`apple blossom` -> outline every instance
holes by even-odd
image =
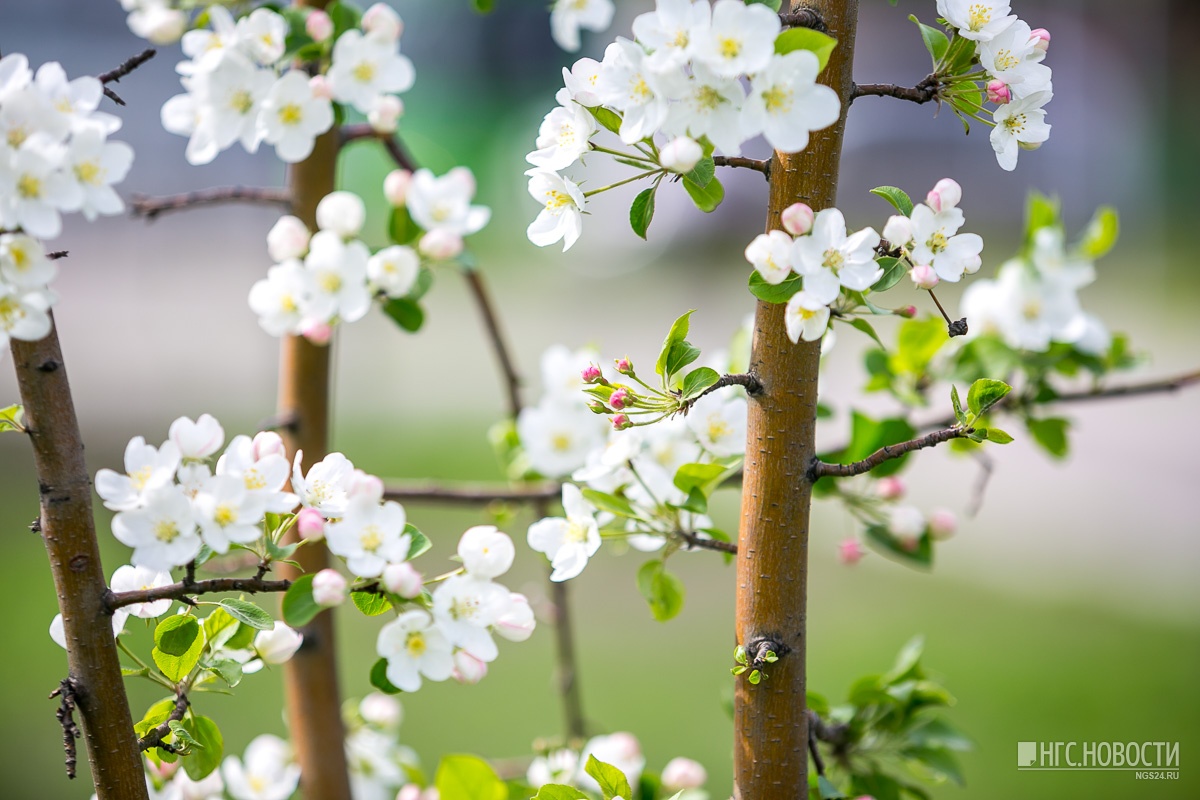
[[[590,137],[598,130],[596,120],[586,109],[576,102],[569,102],[554,109],[545,116],[539,130],[535,150],[526,156],[526,161],[534,166],[550,170],[561,170],[573,164],[591,149]]]
[[[637,41],[651,51],[648,61],[652,69],[659,70],[686,65],[695,51],[696,43],[710,33],[712,8],[706,0],[695,2],[688,0],[656,0],[655,11],[644,13],[633,19],[632,30]]]
[[[132,510],[117,512],[112,521],[112,530],[115,537],[124,544],[134,549],[130,560],[133,565],[164,571],[186,564],[198,554],[202,543],[197,531],[189,498],[176,485],[168,485],[146,491],[143,506]]]
[[[254,460],[260,460],[272,455],[278,455],[286,458],[286,448],[282,438],[279,434],[273,431],[261,431],[255,434],[251,442],[251,455]]]
[[[372,692],[364,697],[359,704],[359,712],[365,722],[373,726],[384,729],[395,729],[399,726],[403,718],[403,710],[399,701],[395,698],[380,692]]]
[[[425,231],[444,230],[462,237],[476,233],[489,223],[491,210],[483,205],[470,205],[477,189],[472,171],[464,167],[455,167],[442,176],[435,176],[429,169],[421,169],[414,172],[406,193],[406,205],[413,220]]]
[[[532,197],[544,205],[536,220],[527,227],[527,236],[532,243],[542,248],[563,240],[565,253],[578,239],[582,229],[582,213],[585,203],[584,194],[574,182],[553,172],[534,169],[526,173],[530,178],[528,190]]]
[[[415,73],[411,60],[399,53],[395,41],[384,41],[371,35],[363,35],[360,31],[352,29],[343,33],[334,45],[331,64],[327,74],[335,101],[351,105],[362,114],[369,113],[379,94],[404,92],[411,88],[415,79]]]
[[[918,538],[926,532],[927,522],[924,515],[918,508],[911,506],[895,506],[888,509],[886,526],[889,533],[898,540],[907,548],[916,548]]]
[[[785,309],[785,323],[788,337],[795,343],[801,341],[816,341],[822,337],[828,327],[830,311],[821,298],[808,291],[801,291],[791,297]]]
[[[314,508],[328,519],[343,516],[347,510],[347,498],[353,477],[354,465],[341,453],[331,453],[321,461],[311,467],[306,476],[302,470],[303,451],[297,451],[293,461],[292,488],[304,506]]]
[[[246,545],[254,542],[263,536],[262,523],[267,499],[260,493],[247,490],[245,482],[241,478],[219,474],[211,477],[202,487],[193,499],[196,520],[200,526],[204,543],[219,555],[228,552],[231,543]]]
[[[270,257],[277,262],[283,262],[293,259],[300,259],[307,253],[311,236],[310,232],[303,222],[295,216],[286,215],[279,218],[267,234],[267,246]]]
[[[790,205],[781,212],[781,225],[786,232],[795,236],[807,235],[811,230],[815,217],[813,209],[805,203],[799,202]]]
[[[410,246],[394,245],[380,251],[369,258],[367,264],[367,275],[373,286],[391,298],[403,297],[411,291],[415,285],[419,274],[420,262],[418,255]]]
[[[1039,145],[1049,138],[1051,126],[1045,123],[1045,112],[1043,106],[1053,98],[1050,91],[1040,91],[996,108],[993,112],[995,125],[989,137],[1000,166],[1007,171],[1015,169],[1019,148],[1025,145]]]
[[[926,196],[926,204],[936,215],[957,207],[962,197],[962,190],[960,185],[951,178],[944,178],[939,180]]]
[[[254,441],[244,434],[234,437],[216,464],[216,475],[233,477],[241,481],[246,491],[262,501],[264,510],[279,514],[290,513],[300,501],[296,495],[283,490],[290,473],[290,466],[285,456],[282,441],[277,434],[265,432],[256,436]],[[274,436],[277,442],[268,437]],[[264,437],[260,444],[259,437]]]
[[[889,217],[882,233],[882,239],[893,247],[906,247],[911,241],[913,237],[912,223],[909,217],[902,215],[894,215]]]
[[[745,249],[745,259],[751,263],[765,281],[771,284],[779,284],[792,274],[792,253],[793,239],[782,231],[774,230],[758,235]]]
[[[562,502],[566,518],[554,517],[544,518],[530,526],[527,538],[531,548],[546,555],[550,559],[553,570],[549,580],[557,582],[568,580],[579,575],[587,565],[588,561],[599,549],[601,542],[595,508],[583,498],[581,491],[574,484],[564,483],[562,491]]]
[[[585,107],[594,107],[600,105],[601,101],[597,93],[597,87],[599,82],[601,63],[589,58],[581,58],[574,63],[570,70],[564,67],[562,71],[564,82],[564,89],[559,91],[556,98],[561,105],[568,105],[563,101],[568,98]]]
[[[446,261],[457,257],[464,251],[464,241],[460,235],[444,228],[438,228],[423,234],[417,246],[421,254],[435,261]]]
[[[580,29],[602,32],[610,26],[615,10],[613,0],[555,0],[551,10],[550,21],[552,38],[559,47],[569,52],[575,52],[581,48]]]
[[[917,289],[933,289],[939,282],[939,278],[937,273],[934,268],[928,265],[916,265],[909,272],[910,277]]]
[[[46,257],[45,250],[41,242],[25,234],[14,233],[12,234],[0,234],[0,280],[19,287],[36,289],[46,285],[57,275],[57,267],[54,261]]]
[[[260,630],[256,635],[253,642],[254,650],[264,663],[275,665],[284,663],[292,657],[302,644],[304,636],[282,622],[275,621],[271,630]]]
[[[320,43],[325,41],[333,34],[334,26],[331,18],[325,11],[318,9],[313,9],[309,13],[305,21],[305,29],[307,34],[316,42]]]
[[[363,228],[366,213],[364,201],[356,194],[348,191],[336,191],[328,194],[319,201],[315,214],[318,227],[323,231],[331,231],[344,238],[356,237]]]
[[[737,78],[719,75],[710,70],[702,61],[693,65],[692,79],[686,82],[676,94],[678,102],[672,103],[662,127],[664,131],[680,135],[686,134],[697,138],[705,137],[726,155],[740,156],[742,141],[746,139],[741,112],[747,94]]]
[[[794,269],[804,277],[804,289],[823,305],[834,302],[843,286],[854,291],[867,290],[883,273],[874,260],[874,251],[880,240],[879,235],[870,227],[848,236],[844,217],[839,209],[831,208],[817,212],[811,234],[796,239],[793,251]]]
[[[265,141],[275,147],[276,154],[283,162],[294,163],[304,160],[311,154],[316,137],[333,127],[334,118],[332,106],[328,98],[320,96],[314,89],[307,75],[301,70],[290,70],[274,83],[263,99],[259,119],[259,125]]]
[[[101,469],[96,473],[95,482],[96,491],[103,500],[106,508],[115,511],[131,510],[144,504],[144,492],[171,484],[180,463],[180,454],[175,444],[169,441],[159,448],[146,444],[143,437],[137,436],[130,440],[125,450],[124,457],[125,475],[109,469]]]
[[[623,38],[619,38],[606,48],[597,87],[597,94],[603,102],[624,113],[618,134],[624,144],[632,144],[656,133],[666,120],[670,109],[669,97],[684,79],[681,68],[666,72],[652,71],[646,62],[645,52],[639,44]]]
[[[203,414],[196,420],[186,417],[180,417],[173,421],[169,429],[168,438],[175,445],[183,461],[202,461],[207,459],[218,451],[224,443],[225,433],[218,421],[209,414]]]
[[[333,569],[327,568],[319,571],[313,576],[312,587],[312,596],[317,605],[324,607],[333,607],[343,604],[348,598],[348,586],[345,577]]]
[[[412,692],[420,688],[423,677],[436,681],[443,681],[451,677],[454,667],[451,644],[428,612],[422,609],[416,609],[399,614],[397,618],[383,626],[378,635],[376,649],[379,656],[387,660],[386,676],[392,684],[403,691]]]
[[[404,105],[402,100],[394,95],[386,94],[376,97],[367,116],[369,125],[374,132],[382,134],[391,134],[397,130],[399,121],[404,112]]]
[[[695,140],[685,136],[677,136],[668,142],[660,149],[659,162],[662,167],[677,174],[685,174],[693,170],[703,157],[703,149]]]
[[[467,649],[456,649],[453,655],[454,666],[452,676],[459,683],[469,685],[477,683],[485,677],[488,670],[487,663],[471,654]]]
[[[312,320],[307,320],[301,323],[298,333],[312,344],[320,346],[325,346],[331,341],[333,333],[333,326],[324,320],[314,319]]]
[[[313,76],[309,80],[309,86],[314,97],[326,100],[333,100],[333,92],[328,80],[324,74],[318,74]]]
[[[560,748],[534,758],[527,770],[526,779],[531,786],[537,788],[549,783],[562,784],[571,784],[574,780],[580,767],[580,757],[577,752],[568,748]]]
[[[711,26],[698,37],[693,50],[693,64],[702,63],[717,75],[730,78],[756,73],[766,68],[774,52],[774,43],[781,30],[780,17],[764,5],[747,5],[740,0],[717,0],[712,9]]]
[[[140,591],[164,587],[172,584],[173,580],[169,571],[161,571],[128,565],[120,566],[114,573],[110,581],[110,587],[113,592]],[[169,598],[150,602],[133,604],[123,607],[123,610],[134,616],[142,618],[156,618],[166,613],[173,603]]]
[[[51,322],[48,312],[53,300],[53,295],[47,290],[27,290],[0,282],[0,346],[6,346],[10,339],[36,341],[46,336],[51,330]]]
[[[1043,53],[1047,53],[1051,40],[1051,36],[1047,29],[1041,28],[1031,30],[1031,38],[1034,42],[1034,47]]]
[[[707,451],[720,458],[744,454],[746,442],[746,418],[747,408],[745,398],[736,394],[711,393],[702,397],[694,403],[686,418],[688,427]]]
[[[1029,27],[1024,21],[1018,19],[991,40],[979,42],[978,53],[980,62],[993,79],[998,79],[1007,84],[1013,97],[1018,99],[1039,91],[1050,89],[1052,74],[1050,68],[1041,63],[1045,57],[1044,51],[1037,49]]]
[[[371,37],[388,42],[394,42],[403,34],[403,23],[400,17],[391,6],[383,2],[377,2],[370,6],[363,14],[361,23],[364,31]]]
[[[616,732],[612,734],[594,737],[587,742],[580,755],[580,764],[586,764],[590,755],[598,760],[614,766],[624,774],[632,785],[637,783],[645,766],[645,759],[638,741],[630,732]],[[577,776],[577,785],[587,790],[599,792],[599,786],[592,777],[584,772]]]
[[[357,240],[344,241],[341,235],[330,230],[321,230],[312,237],[309,252],[304,261],[304,267],[313,276],[312,306],[305,315],[322,322],[332,320],[335,316],[343,322],[353,322],[365,316],[371,305],[371,297],[367,287],[367,269],[370,253],[365,244]]]
[[[271,66],[284,55],[286,38],[288,34],[288,23],[278,12],[265,8],[258,8],[238,20],[235,31],[238,43],[255,61],[264,66]]]
[[[406,203],[407,194],[411,183],[412,173],[404,169],[395,169],[388,173],[383,184],[384,197],[393,207],[403,207]]]
[[[510,606],[510,592],[504,587],[489,580],[481,579],[469,574],[450,576],[433,591],[432,613],[440,628],[452,644],[470,651],[472,655],[486,662],[493,661],[498,654],[498,649],[488,629]]]
[[[668,792],[690,789],[697,789],[703,786],[707,779],[707,773],[702,765],[692,759],[677,757],[667,763],[661,774],[661,779],[664,790]]]
[[[340,519],[327,523],[325,538],[330,551],[344,558],[350,571],[359,577],[372,578],[380,576],[386,564],[404,562],[410,548],[411,536],[405,532],[406,516],[403,507],[392,500],[380,505],[376,499],[368,496],[352,498]]]
[[[1060,282],[1074,289],[1079,289],[1093,282],[1096,277],[1095,265],[1080,253],[1068,253],[1065,246],[1063,230],[1057,226],[1045,226],[1034,232],[1032,249],[1030,259],[1034,267],[1040,275],[1047,279]]]
[[[83,191],[79,184],[69,178],[61,168],[67,152],[62,145],[43,136],[35,135],[28,139],[6,159],[0,159],[0,198],[5,198],[8,206],[0,220],[7,227],[19,227],[32,236],[42,239],[56,238],[61,232],[62,226],[60,212],[78,210],[83,202]]]
[[[958,34],[967,39],[979,41],[988,41],[1009,27],[1017,17],[1009,14],[1010,4],[1005,0],[937,0],[937,13],[958,30]]]
[[[168,6],[165,0],[139,0],[134,3],[124,5],[129,12],[126,22],[131,32],[155,44],[164,45],[178,41],[187,29],[188,18],[185,12]]]
[[[633,427],[633,423],[626,414],[622,413],[612,417],[610,421],[613,429],[617,431],[621,431]]]
[[[510,602],[507,608],[495,619],[494,629],[497,634],[510,641],[517,642],[526,641],[532,634],[536,626],[536,620],[527,598],[522,594],[513,592],[510,596]]]
[[[853,565],[859,562],[866,553],[859,541],[855,538],[851,537],[843,540],[838,546],[838,557],[841,562],[846,565]]]
[[[784,152],[799,152],[807,146],[810,132],[828,127],[838,121],[842,107],[835,91],[815,82],[819,71],[819,63],[815,54],[804,49],[781,55],[772,55],[761,71],[753,77],[743,113],[743,130],[746,137],[762,133],[773,147]],[[737,0],[719,0],[724,3]]]
[[[295,524],[300,537],[305,540],[320,540],[324,538],[325,524],[325,518],[314,508],[302,508],[297,514]]]
[[[469,576],[482,579],[490,579],[498,577],[506,572],[511,568],[515,555],[513,543],[509,536],[490,525],[480,525],[468,529],[462,536],[458,545],[457,552]]]
[[[935,539],[942,540],[950,538],[955,532],[957,528],[957,517],[953,512],[946,509],[935,509],[931,514],[929,518],[929,533]]]
[[[396,564],[389,564],[384,568],[381,578],[384,587],[390,592],[406,599],[412,599],[418,597],[421,593],[423,585],[423,579],[421,575],[408,561]]]
[[[51,638],[54,642],[64,649],[68,649],[65,630],[64,616],[60,613],[53,618],[48,631]],[[111,625],[114,637],[118,636],[122,633],[130,611],[124,607],[113,612]]]
[[[300,767],[293,763],[289,745],[278,737],[264,733],[251,741],[245,752],[244,761],[233,755],[226,757],[222,763],[221,768],[225,781],[225,789],[234,800],[287,800],[297,789],[300,779]]]
[[[875,495],[880,498],[886,500],[898,499],[904,495],[906,490],[905,484],[901,478],[894,476],[886,476],[878,480],[875,485],[874,490]]]
[[[248,301],[250,308],[258,317],[260,326],[269,334],[277,336],[299,333],[307,309],[311,307],[316,293],[315,278],[312,272],[306,270],[301,262],[291,259],[269,269],[266,278],[258,280],[249,291]]]

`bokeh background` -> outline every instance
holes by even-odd
[[[959,698],[950,716],[978,745],[964,757],[968,786],[935,788],[935,798],[1193,798],[1200,795],[1195,756],[1200,740],[1200,541],[1196,507],[1199,392],[1073,407],[1073,450],[1066,462],[1053,463],[1024,440],[993,451],[997,467],[982,508],[938,554],[933,573],[917,573],[873,555],[852,569],[836,563],[835,547],[854,524],[835,506],[817,506],[813,539],[809,653],[812,689],[837,701],[860,674],[885,670],[910,635],[926,634],[928,663]],[[964,184],[968,228],[985,234],[985,276],[1017,246],[1024,194],[1033,188],[1060,196],[1073,231],[1103,202],[1122,211],[1123,237],[1083,300],[1147,355],[1143,378],[1194,369],[1198,360],[1194,239],[1197,127],[1191,98],[1198,12],[1191,1],[1019,0],[1014,11],[1053,34],[1053,139],[1010,174],[998,169],[982,128],[966,136],[949,112],[865,97],[850,112],[839,202],[854,226],[881,225],[889,209],[867,189],[893,183],[918,196],[949,174]],[[463,0],[393,0],[407,24],[403,47],[419,71],[401,131],[417,158],[439,173],[458,163],[474,168],[494,221],[473,241],[534,398],[539,354],[556,341],[647,361],[673,317],[697,307],[693,340],[708,350],[722,347],[752,307],[741,249],[761,228],[766,191],[758,173],[729,173],[727,201],[714,215],[702,216],[674,186],[662,191],[648,244],[637,239],[626,224],[631,190],[601,197],[572,252],[539,251],[522,236],[537,207],[524,192],[523,161],[570,57],[552,46],[541,0],[500,0],[496,14],[476,18]],[[268,266],[264,235],[278,214],[251,206],[170,215],[151,225],[127,219],[67,223],[57,316],[93,470],[119,464],[124,443],[135,434],[159,441],[175,416],[213,412],[231,434],[252,431],[272,412],[278,343],[260,331],[244,297]],[[729,786],[733,572],[713,553],[678,557],[689,595],[682,615],[666,626],[653,622],[633,583],[640,557],[605,553],[573,585],[584,703],[595,731],[631,730],[641,738],[652,769],[681,754],[707,764],[715,798]],[[428,323],[418,336],[403,334],[377,312],[343,331],[337,344],[334,444],[368,472],[390,477],[493,480],[500,476],[484,432],[504,412],[497,374],[461,281],[447,270],[428,297]],[[87,797],[83,781],[67,782],[50,692],[65,672],[65,654],[45,634],[56,602],[41,542],[26,528],[38,509],[28,445],[17,435],[0,437],[0,581],[10,602],[0,661],[0,795],[14,800]],[[545,624],[526,645],[508,644],[479,687],[436,684],[405,700],[404,738],[431,765],[447,751],[513,757],[562,728],[553,686],[552,631]],[[160,128],[157,109],[177,90],[178,47],[170,47],[118,87],[128,102],[122,134],[138,155],[122,192],[160,194],[226,184],[279,185],[284,171],[269,155],[229,150],[207,168],[187,167],[183,141]],[[25,51],[33,63],[59,59],[72,75],[104,71],[139,49],[116,0],[0,0],[0,51]],[[1180,741],[1180,780],[1136,783],[1130,773],[1020,773],[1012,758],[1018,740]],[[933,0],[863,0],[855,73],[862,82],[915,83],[929,66],[908,13],[933,21]],[[260,731],[284,733],[278,672],[248,678],[234,698],[210,695],[202,701],[235,753]],[[977,467],[941,451],[923,455],[909,473],[912,495],[924,507],[965,508]],[[846,330],[827,361],[826,403],[885,411],[886,401],[860,397],[862,337]],[[385,212],[378,187],[388,163],[370,144],[357,144],[345,157],[340,181],[372,201],[367,239],[382,245]],[[365,693],[377,624],[342,610],[343,690],[348,697]],[[408,516],[436,540],[431,565],[450,554],[458,534],[481,514],[411,506]],[[543,564],[524,549],[509,583],[544,602]],[[624,34],[649,0],[621,0],[611,34]],[[126,561],[127,551],[104,534],[107,572]],[[136,714],[157,697],[149,684],[130,686]],[[0,366],[0,402],[17,400],[11,371]],[[736,497],[718,503],[717,521],[735,528]],[[821,431],[828,442],[844,436],[844,412]],[[607,38],[590,37],[583,53],[598,57]],[[519,541],[529,520],[520,515],[508,528]]]

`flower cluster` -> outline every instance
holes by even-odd
[[[977,273],[981,265],[982,237],[972,233],[958,233],[965,222],[964,214],[958,207],[962,194],[960,185],[949,177],[939,181],[927,195],[925,203],[916,204],[908,215],[893,215],[884,227],[883,237],[893,253],[898,250],[909,266],[909,274],[914,284],[920,289],[931,289],[941,281],[958,282],[964,275]]]
[[[714,150],[736,157],[746,141],[762,134],[779,151],[796,152],[806,148],[810,132],[834,124],[841,111],[836,92],[815,82],[822,63],[812,50],[781,47],[781,19],[763,4],[746,5],[738,0],[658,0],[655,11],[640,15],[633,23],[634,40],[619,38],[607,47],[602,63],[585,57],[563,72],[565,87],[556,96],[559,106],[545,116],[534,149],[528,156],[529,193],[544,207],[526,233],[533,243],[542,247],[562,240],[567,250],[579,237],[586,195],[574,180],[559,174],[592,150],[605,152],[643,172],[628,180],[653,177],[657,184],[667,172],[689,173]],[[624,151],[592,144],[591,139],[603,126],[618,136]],[[667,140],[660,150],[654,139],[660,132]]]
[[[646,767],[646,760],[638,740],[632,733],[622,731],[593,737],[584,744],[581,750],[562,748],[545,751],[536,757],[527,769],[526,780],[532,788],[539,789],[548,784],[570,786],[600,794],[601,788],[585,768],[591,757],[619,770],[631,785],[637,785]],[[670,760],[662,770],[659,781],[664,792],[683,799],[708,797],[700,790],[707,781],[707,772],[703,766],[692,759],[678,757]]]
[[[90,221],[98,215],[119,214],[125,207],[111,185],[122,181],[132,164],[133,152],[126,143],[108,141],[108,136],[120,128],[120,119],[96,110],[104,90],[99,80],[86,75],[69,81],[60,63],[48,61],[32,73],[26,55],[13,53],[0,58],[0,230],[19,230],[38,239],[53,239],[62,232],[61,213],[79,211]]]
[[[963,41],[975,45],[963,51],[964,55],[972,55],[985,72],[969,74],[971,78],[979,76],[984,84],[982,93],[976,92],[976,109],[980,93],[997,106],[992,112],[992,120],[974,117],[994,126],[990,137],[998,162],[1003,169],[1010,171],[1015,168],[1020,148],[1035,149],[1049,138],[1051,125],[1046,124],[1044,107],[1053,97],[1052,72],[1044,63],[1051,37],[1046,29],[1031,29],[1026,22],[1011,14],[1008,0],[937,0],[937,10]]]
[[[213,5],[205,13],[209,26],[182,34],[182,50],[190,58],[177,66],[186,92],[171,98],[162,108],[162,123],[168,131],[190,137],[185,156],[190,164],[206,164],[237,141],[250,153],[264,142],[274,147],[279,158],[287,162],[301,161],[311,153],[315,139],[334,124],[333,102],[353,107],[367,116],[378,131],[394,131],[403,106],[395,95],[412,87],[415,75],[412,62],[398,51],[402,22],[389,5],[378,3],[363,14],[362,29],[350,28],[332,42],[333,24],[323,10],[288,11],[296,20],[268,8],[258,8],[237,20],[223,5]],[[328,73],[310,77],[306,71],[290,66],[302,48],[306,59],[319,60],[329,51]],[[136,32],[145,25],[155,32],[178,22],[164,23],[157,29],[135,15],[148,13],[142,7],[129,18]],[[303,44],[288,51],[293,22],[303,22]]]
[[[379,657],[386,659],[386,679],[397,689],[409,692],[419,690],[423,679],[442,681],[452,677],[463,683],[476,683],[487,674],[487,665],[497,657],[498,649],[492,633],[517,643],[528,639],[536,624],[526,596],[511,591],[494,580],[509,570],[516,554],[511,539],[493,526],[476,526],[465,532],[459,542],[457,553],[464,568],[425,584],[437,583],[428,600],[402,611],[379,631],[376,647]],[[383,579],[385,585],[392,583],[392,577],[385,572]],[[415,592],[405,596],[417,597],[421,591],[419,580]]]
[[[25,234],[0,234],[0,346],[6,349],[10,339],[33,341],[39,340],[48,334],[52,327],[48,311],[57,297],[48,285],[57,272],[54,261],[48,259],[41,242]]]

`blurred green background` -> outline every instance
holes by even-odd
[[[1200,741],[1200,544],[1195,499],[1198,393],[1071,409],[1076,424],[1072,458],[1054,465],[1023,440],[995,453],[997,468],[981,513],[939,550],[936,570],[920,575],[873,555],[852,569],[835,562],[836,543],[854,528],[836,507],[817,506],[812,546],[810,687],[837,702],[858,675],[886,670],[900,646],[917,632],[926,634],[928,664],[959,698],[949,717],[978,744],[964,759],[968,786],[935,789],[937,798],[1195,798],[1200,792],[1191,759]],[[1013,11],[1054,33],[1054,138],[1010,175],[998,170],[982,129],[964,138],[955,119],[933,118],[933,109],[867,98],[851,110],[839,203],[854,226],[881,226],[888,209],[865,190],[892,183],[919,197],[944,174],[962,182],[969,229],[985,234],[985,275],[1011,253],[1019,236],[1021,201],[1029,187],[1060,195],[1075,230],[1100,202],[1123,211],[1123,239],[1083,301],[1150,355],[1142,376],[1173,374],[1196,366],[1194,221],[1195,115],[1179,98],[1197,64],[1183,32],[1196,27],[1192,2],[1146,2],[1134,9],[1113,2],[1022,0]],[[476,19],[459,0],[398,0],[407,25],[403,46],[419,70],[402,131],[417,157],[440,173],[458,162],[472,166],[495,219],[472,243],[492,286],[534,400],[539,353],[555,341],[648,360],[674,316],[695,307],[694,340],[708,351],[721,348],[751,308],[741,250],[761,228],[766,189],[757,173],[731,174],[725,206],[704,218],[677,192],[663,192],[648,244],[629,232],[626,209],[633,192],[600,198],[572,252],[538,251],[522,235],[536,208],[524,192],[523,159],[556,87],[558,67],[572,61],[550,44],[544,2],[501,0],[496,15]],[[269,266],[263,241],[274,212],[234,207],[164,218],[152,226],[120,219],[87,226],[74,218],[57,245],[72,252],[58,281],[58,319],[93,469],[118,465],[125,442],[135,434],[159,441],[175,416],[214,412],[230,434],[253,431],[273,410],[277,344],[258,329],[244,295]],[[676,558],[689,592],[683,615],[666,626],[653,622],[633,583],[641,556],[602,554],[573,585],[585,709],[595,731],[630,730],[641,738],[651,769],[680,754],[705,763],[715,798],[731,780],[731,728],[723,705],[731,690],[733,572],[711,553]],[[439,274],[422,333],[408,337],[376,313],[345,330],[338,344],[334,445],[366,470],[389,478],[498,479],[485,432],[504,409],[496,372],[459,278]],[[15,599],[0,666],[0,797],[86,798],[86,786],[66,781],[53,703],[43,698],[65,673],[65,656],[45,635],[56,603],[41,542],[25,528],[36,515],[37,493],[26,442],[0,438],[0,580]],[[553,690],[552,631],[545,623],[527,644],[502,643],[500,658],[481,685],[431,684],[405,702],[404,738],[432,766],[440,753],[470,751],[497,758],[522,755],[534,738],[559,734],[561,713]],[[139,155],[123,192],[166,193],[229,183],[277,185],[283,174],[269,156],[228,151],[207,168],[185,167],[182,140],[162,131],[157,108],[179,88],[172,70],[179,49],[165,48],[157,60],[123,81],[125,131]],[[138,49],[117,2],[0,2],[0,52],[25,51],[33,62],[61,59],[71,75],[104,70]],[[1136,783],[1129,773],[1027,773],[1014,769],[1015,742],[1025,740],[1180,741],[1180,780]],[[856,73],[864,81],[916,82],[929,68],[908,12],[932,21],[934,2],[863,0]],[[208,695],[203,702],[235,753],[263,730],[284,733],[277,670],[246,679],[234,698]],[[963,511],[977,476],[976,465],[941,452],[925,455],[908,474],[915,502]],[[828,360],[823,400],[837,407],[890,408],[881,398],[859,398],[861,336],[846,330]],[[343,683],[348,697],[365,693],[377,624],[342,610]],[[373,200],[369,239],[382,244],[381,155],[362,143],[347,155],[341,181]],[[437,571],[464,528],[483,516],[412,505],[408,517],[436,541],[423,566]],[[544,606],[544,569],[524,548],[508,583]],[[107,573],[126,561],[100,513]],[[649,0],[626,1],[609,35],[623,33]],[[131,686],[136,714],[158,696],[148,686]],[[718,523],[735,527],[736,497],[718,506]],[[828,442],[843,438],[844,413],[821,428]],[[16,400],[11,372],[2,368],[0,402]],[[507,528],[519,542],[530,519],[521,515]],[[593,36],[584,53],[598,57],[605,40]],[[610,176],[593,165],[592,186]]]

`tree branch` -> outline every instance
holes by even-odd
[[[139,751],[143,752],[156,747],[160,748],[170,753],[176,753],[177,749],[174,745],[166,743],[162,740],[171,733],[170,723],[182,720],[189,707],[189,701],[185,693],[178,691],[174,707],[165,721],[149,731],[138,740]]]
[[[162,587],[116,593],[109,591],[105,594],[104,603],[111,612],[128,605],[146,603],[166,599],[177,600],[191,604],[190,596],[224,592],[242,592],[249,593],[286,592],[292,582],[288,580],[267,580],[261,577],[252,578],[220,578],[196,581],[188,579]]]
[[[691,409],[695,402],[711,393],[727,387],[736,385],[744,387],[750,396],[761,394],[762,388],[761,382],[754,375],[747,373],[737,373],[735,374],[726,374],[720,377],[717,382],[705,389],[700,394],[686,402],[684,406],[685,412]]]
[[[131,57],[114,69],[101,74],[97,78],[103,86],[103,94],[121,106],[126,105],[123,99],[107,86],[107,84],[119,82],[120,78],[126,76],[156,55],[156,50],[151,48]]]
[[[227,186],[217,187],[162,197],[151,197],[143,195],[135,195],[130,204],[130,212],[132,216],[152,220],[161,214],[201,206],[238,202],[279,205],[289,209],[292,201],[290,192],[285,189],[266,187]]]
[[[562,485],[558,483],[546,483],[512,487],[484,484],[445,484],[424,483],[420,484],[385,484],[384,498],[404,502],[425,502],[437,504],[472,506],[477,505],[487,505],[494,502],[530,503],[554,501],[561,496]]]
[[[900,457],[910,452],[934,446],[953,439],[967,437],[975,428],[962,428],[954,427],[934,432],[920,438],[883,447],[865,459],[848,464],[827,463],[815,458],[808,471],[809,479],[813,481],[823,477],[851,477],[868,472],[886,461]]]
[[[941,83],[936,75],[930,74],[915,86],[910,88],[889,84],[852,84],[850,96],[850,103],[861,96],[872,96],[891,97],[921,104],[937,99]]]
[[[769,182],[770,176],[770,160],[761,160],[744,157],[714,156],[713,159],[714,165],[719,167],[744,168],[759,171]]]
[[[381,142],[398,167],[411,171],[416,171],[419,166],[397,136],[390,134],[377,132],[367,123],[344,125],[339,131],[339,140],[341,146],[363,139],[374,139]]]
[[[691,548],[703,549],[732,554],[738,553],[738,547],[736,543],[723,541],[716,539],[708,539],[700,537],[693,533],[680,530],[676,532],[688,545]]]
[[[510,417],[515,421],[521,410],[522,406],[520,394],[521,379],[516,371],[512,357],[499,326],[498,318],[481,275],[476,269],[464,268],[463,273],[484,324],[494,355],[503,375],[504,379]]]

